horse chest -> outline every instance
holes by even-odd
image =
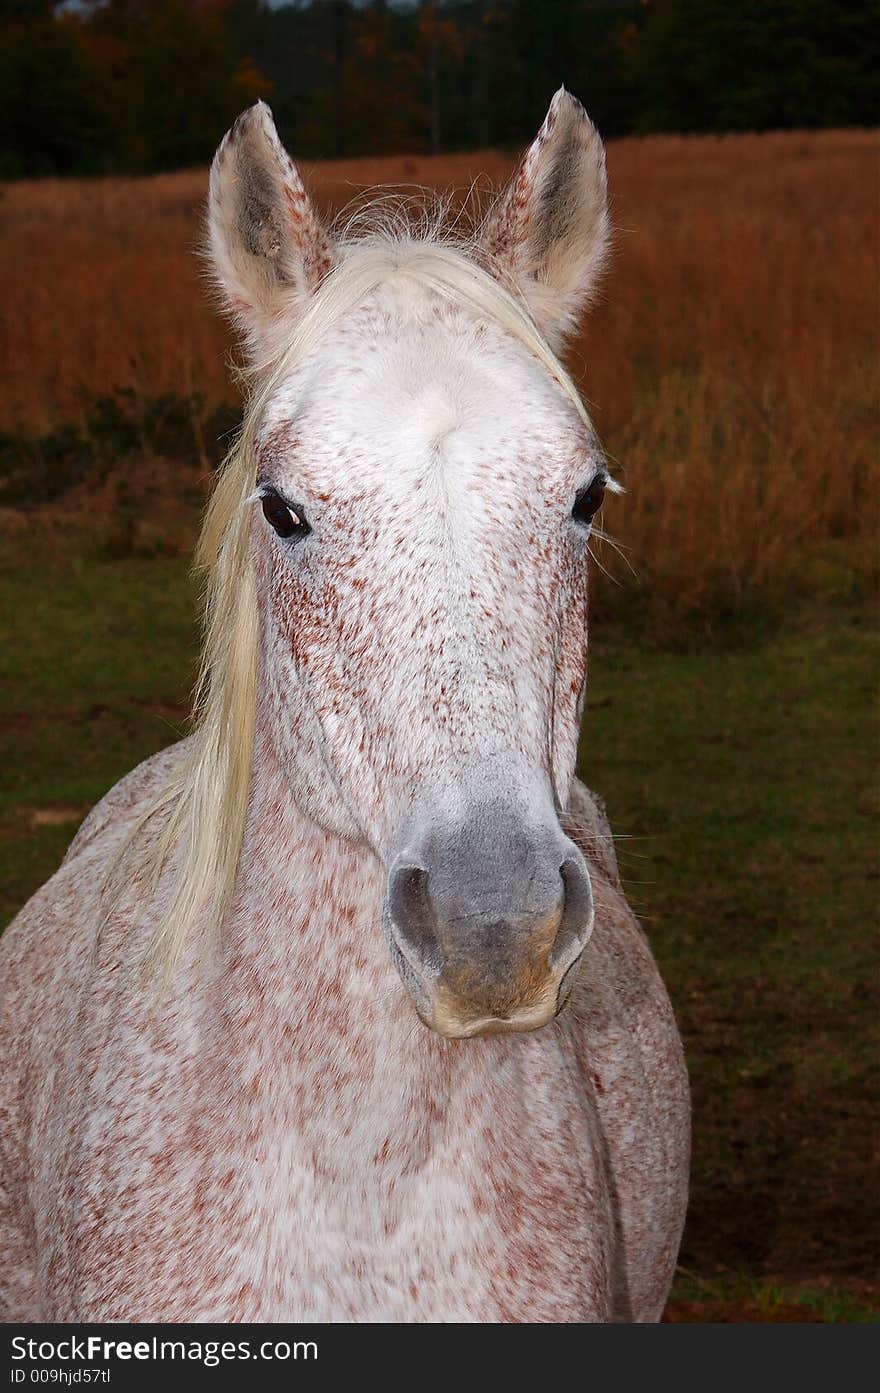
[[[593,1132],[595,1124],[559,1039],[521,1036],[470,1043],[468,1053],[408,1026],[404,1038],[357,1036],[346,1043],[293,1030],[279,1036],[272,1057],[241,1031],[212,1052],[180,1050],[172,1060],[140,1052],[134,1035],[111,1069],[98,1065],[87,1086],[87,1105],[64,1148],[68,1179],[46,1200],[50,1225],[47,1283],[55,1319],[75,1309],[81,1318],[173,1320],[571,1320],[601,1318],[607,1311],[608,1185]]]

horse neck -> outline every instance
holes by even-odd
[[[288,970],[299,980],[311,980],[315,1005],[319,1003],[321,979],[328,976],[338,987],[343,978],[368,977],[396,981],[381,926],[384,873],[380,861],[370,849],[319,827],[300,807],[287,772],[280,763],[264,714],[258,714],[248,815],[239,863],[239,878],[227,939],[227,957],[245,963],[264,974],[271,967]]]
[[[387,1138],[423,1126],[410,1100],[421,1089],[446,1090],[455,1052],[421,1025],[394,968],[381,926],[385,871],[372,851],[321,829],[303,813],[263,726],[258,723],[249,813],[235,898],[224,938],[221,980],[213,982],[211,996],[220,1001],[226,1053],[254,1060],[253,1106],[267,1115],[288,1116],[292,1096],[297,1116],[290,1124],[316,1152],[335,1149],[337,1165],[352,1153],[373,1155]],[[349,1142],[343,1147],[332,1127],[327,1138],[321,1119],[332,1114]]]

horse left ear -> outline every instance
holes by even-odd
[[[554,349],[559,349],[593,292],[607,255],[609,228],[604,150],[600,137],[579,101],[562,87],[553,97],[546,119],[510,183],[488,215],[481,232],[480,249],[490,266],[503,279],[510,279],[526,301],[533,318]]]
[[[310,200],[298,172],[279,139],[268,105],[259,101],[238,118],[217,149],[211,168],[208,209],[208,255],[226,307],[242,332],[252,364],[267,366],[287,344],[292,326],[303,313],[310,298],[336,261],[332,242]]]

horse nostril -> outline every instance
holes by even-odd
[[[428,889],[428,873],[423,867],[410,864],[403,864],[394,869],[390,875],[388,891],[388,911],[395,934],[405,955],[414,961],[413,966],[436,973],[443,964],[435,929],[435,919]]]
[[[432,850],[403,853],[389,869],[384,922],[399,968],[410,990],[440,1000],[459,1002],[460,1009],[502,1020],[552,993],[579,958],[592,928],[592,895],[586,863],[573,843],[560,841],[557,834],[550,847],[527,845],[519,860],[493,855],[491,845],[481,857],[469,847],[441,856]]]
[[[580,853],[570,856],[563,862],[560,871],[564,889],[564,905],[561,923],[550,956],[551,965],[566,972],[580,955],[589,939],[593,925],[593,900],[590,876]]]

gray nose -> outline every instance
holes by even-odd
[[[424,836],[417,848],[398,857],[389,874],[386,919],[397,963],[424,1020],[447,1036],[538,1028],[557,1013],[571,984],[572,970],[592,930],[593,908],[589,875],[582,854],[557,825],[533,828],[494,810]]]

